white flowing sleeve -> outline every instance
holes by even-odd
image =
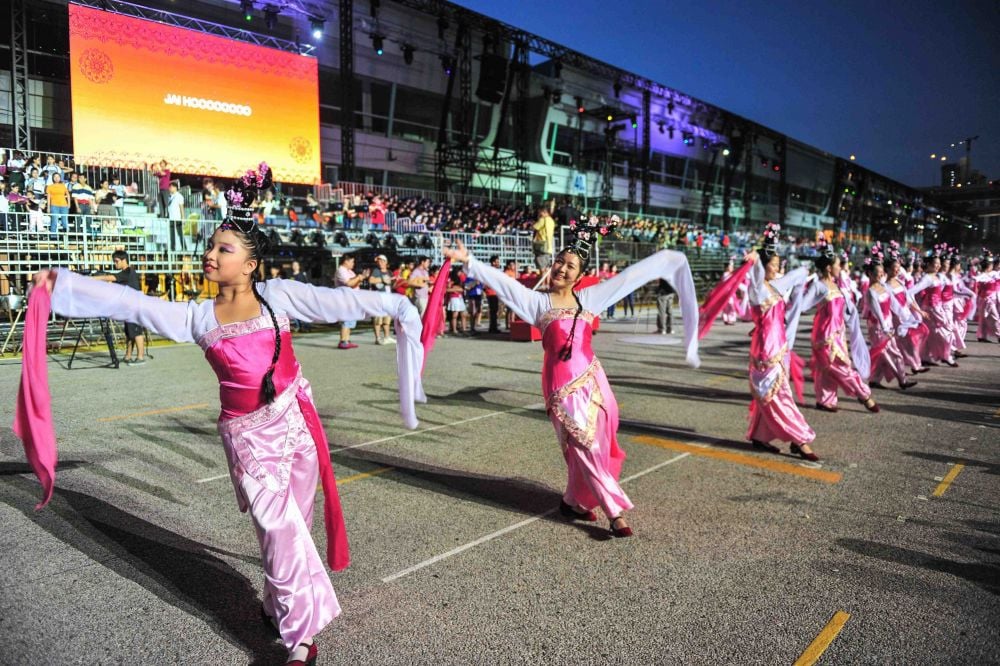
[[[809,277],[808,269],[805,267],[801,267],[788,272],[780,278],[770,281],[771,286],[780,293],[783,297],[787,298],[790,292],[797,287],[803,284]]]
[[[264,283],[261,293],[275,311],[303,321],[320,322],[350,321],[379,316],[388,316],[394,320],[397,339],[398,386],[400,395],[400,409],[405,425],[413,430],[418,426],[414,402],[427,402],[420,377],[423,362],[422,323],[416,308],[403,296],[393,293],[366,291],[344,287],[334,289],[314,286],[296,281],[275,279]]]
[[[765,273],[762,262],[759,257],[754,260],[754,266],[749,270],[748,277],[749,292],[748,297],[751,305],[759,305],[768,299],[770,295],[764,285]]]
[[[933,278],[929,275],[924,275],[921,280],[908,289],[908,294],[915,297],[918,294],[927,288],[933,286]]]
[[[75,273],[67,269],[59,268],[52,294],[52,310],[63,317],[72,318],[96,318],[101,317],[136,323],[162,336],[178,342],[195,342],[194,324],[198,307],[194,302],[170,302],[144,295],[139,291],[123,285],[105,282]]]
[[[959,278],[955,278],[957,279],[953,279],[954,290],[956,294],[967,297],[972,297],[975,295],[973,291],[968,288],[964,281]]]
[[[866,383],[869,379],[871,372],[869,350],[861,326],[861,318],[857,306],[849,299],[845,299],[845,324],[852,361],[855,368]]]
[[[531,290],[502,271],[479,261],[470,254],[466,267],[468,275],[496,291],[499,299],[503,302],[523,320],[534,325],[546,311],[550,309],[550,302],[547,293]]]
[[[814,274],[806,284],[804,289],[794,289],[786,313],[786,339],[793,348],[802,313],[812,309],[823,300],[828,292],[828,287]]]
[[[692,274],[686,256],[682,253],[670,250],[662,250],[629,267],[613,278],[578,291],[583,308],[592,313],[599,313],[645,284],[654,280],[663,279],[670,283],[677,294],[682,313],[687,362],[694,367],[701,365],[698,353],[698,303]]]

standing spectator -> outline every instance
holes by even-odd
[[[498,321],[499,309],[499,299],[495,290],[488,286],[485,289],[485,294],[489,311],[489,324],[488,333],[499,333]],[[489,263],[495,269],[500,270],[501,264],[499,256],[495,255],[490,257]]]
[[[703,231],[699,230],[695,238],[696,253],[698,258],[701,257],[704,240]]]
[[[116,174],[112,176],[110,188],[115,195],[115,199],[113,203],[115,214],[119,220],[124,219],[124,209],[126,190],[125,186],[120,183],[120,175]]]
[[[46,180],[47,185],[52,183],[53,175],[58,173],[61,177],[63,175],[63,171],[56,163],[55,157],[52,155],[48,155],[46,159],[46,163],[41,170],[41,174]]]
[[[375,196],[372,200],[369,206],[369,215],[371,227],[376,230],[384,230],[386,225],[386,206],[381,197]]]
[[[68,188],[62,181],[62,177],[60,173],[55,173],[53,176],[53,182],[46,187],[46,195],[48,199],[50,218],[50,234],[56,234],[58,230],[68,231],[68,218],[70,199],[70,193]]]
[[[115,214],[114,203],[117,197],[111,189],[110,182],[106,179],[101,179],[100,186],[95,192],[95,199],[99,221],[98,226],[104,229],[109,229],[111,233],[115,232],[117,220]]]
[[[275,213],[280,209],[279,203],[275,198],[273,190],[268,189],[265,194],[259,205],[260,214],[265,225],[273,225],[276,221],[276,217]]]
[[[159,217],[168,218],[168,205],[170,193],[170,186],[172,173],[172,169],[167,160],[163,159],[157,164],[153,165],[152,171],[154,175],[158,177],[158,213]]]
[[[6,195],[6,182],[0,179],[0,231],[7,232],[9,227],[8,223],[9,201]]]
[[[376,266],[372,271],[368,281],[370,289],[385,294],[393,292],[393,276],[388,267],[388,259],[383,253],[375,257]],[[391,317],[385,316],[375,316],[372,321],[373,325],[376,345],[391,344],[397,343],[390,333],[392,322]]]
[[[93,206],[95,198],[95,191],[89,187],[85,174],[80,174],[76,186],[70,190],[70,194],[76,206],[79,216],[78,228],[80,232],[87,233],[90,222],[90,216],[93,211]]]
[[[361,284],[370,274],[370,270],[366,269],[360,276],[354,272],[355,262],[355,254],[344,254],[335,276],[335,287],[344,287],[354,289],[359,289]],[[357,326],[357,321],[341,321],[339,349],[352,349],[358,346],[350,341],[351,330]]]
[[[729,235],[724,230],[721,237],[720,244],[722,249],[724,253],[728,253],[728,248],[729,250],[731,240]]]
[[[36,199],[41,200],[45,195],[45,189],[47,185],[45,177],[40,174],[38,168],[32,168],[25,183],[25,191],[31,191],[34,195]]]
[[[293,260],[291,267],[291,279],[304,284],[309,284],[309,276],[301,269],[301,265],[299,261]],[[295,320],[298,326],[298,330],[304,332],[312,330],[312,323],[305,321]]]
[[[45,225],[44,213],[45,205],[45,200],[36,198],[33,191],[29,189],[25,194],[24,206],[28,213],[29,225],[29,230],[35,232],[43,232]]]
[[[186,241],[184,231],[184,201],[183,197],[178,190],[177,184],[172,182],[169,187],[169,196],[167,201],[168,221],[170,228],[170,242],[172,251],[177,251],[179,245],[180,251],[186,251]]]
[[[15,150],[11,154],[6,163],[7,178],[10,180],[11,185],[17,184],[22,191],[25,191],[24,182],[25,184],[24,169],[26,162],[22,152]]]
[[[423,317],[426,310],[429,298],[430,266],[430,259],[425,256],[417,256],[416,265],[410,275],[408,282],[413,287],[415,304],[421,317]]]
[[[99,280],[123,284],[133,289],[141,291],[141,282],[138,272],[130,266],[129,255],[124,250],[116,250],[112,255],[113,265],[119,272],[113,275],[107,275],[93,276]],[[140,365],[146,363],[145,352],[145,340],[142,326],[132,322],[125,322],[126,349],[124,363],[131,365]],[[132,358],[135,351],[136,357]]]
[[[657,316],[657,328],[656,333],[664,335],[673,333],[672,324],[672,308],[675,292],[672,286],[666,280],[660,279],[656,290]]]
[[[515,260],[508,260],[505,265],[504,272],[507,276],[517,281],[519,275],[517,261]],[[505,307],[505,329],[509,332],[511,328],[512,322],[514,315],[513,311],[509,308]]]
[[[470,329],[470,333],[474,335],[478,333],[477,327],[481,324],[483,293],[483,284],[471,277],[465,277],[464,284],[469,311]]]
[[[539,210],[538,218],[533,226],[534,232],[532,247],[536,265],[541,271],[551,266],[554,251],[554,241],[555,223],[548,209],[544,207]]]
[[[464,298],[464,274],[457,268],[453,268],[449,276],[439,276],[439,279],[448,279],[448,286],[446,291],[447,301],[447,310],[450,320],[451,334],[456,335],[460,332],[464,334],[468,314]]]

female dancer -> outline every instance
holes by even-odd
[[[982,342],[991,342],[990,336],[1000,339],[1000,309],[997,304],[1000,299],[1000,273],[995,270],[996,264],[993,254],[988,250],[984,248],[980,272],[976,278],[978,301],[979,299],[977,318],[977,341]]]
[[[309,532],[318,476],[323,482],[329,565],[336,571],[349,565],[346,535],[324,431],[291,345],[289,318],[319,323],[389,315],[397,320],[400,401],[404,420],[411,429],[417,425],[412,402],[425,400],[420,381],[420,321],[414,306],[397,294],[344,289],[324,289],[290,280],[274,279],[260,285],[253,280],[266,250],[267,239],[253,219],[250,203],[271,184],[268,167],[261,163],[260,172],[249,172],[227,194],[228,216],[213,233],[203,256],[204,277],[220,287],[217,298],[199,303],[168,303],[122,286],[107,284],[60,269],[39,272],[35,282],[51,289],[53,310],[66,317],[105,317],[133,321],[175,341],[199,343],[219,379],[221,406],[219,428],[240,510],[250,513],[260,545],[265,578],[262,610],[277,629],[293,664],[315,663],[317,652],[313,637],[340,613],[340,606]]]
[[[815,438],[815,433],[809,426],[795,404],[789,384],[790,351],[785,324],[786,301],[793,290],[801,286],[809,276],[806,268],[798,268],[777,279],[781,259],[777,253],[779,225],[770,222],[764,230],[761,250],[750,252],[746,259],[754,262],[750,275],[749,295],[754,325],[751,335],[749,375],[753,400],[750,406],[750,422],[747,437],[755,448],[777,453],[780,449],[769,442],[774,439],[789,441],[792,453],[810,461],[818,461],[819,457],[808,446]]]
[[[887,280],[886,286],[900,307],[892,310],[893,326],[898,330],[905,330],[905,334],[898,337],[897,342],[905,364],[910,368],[913,375],[926,372],[930,369],[923,366],[921,359],[925,342],[930,332],[923,320],[926,313],[921,310],[914,299],[907,291],[906,280],[912,281],[901,266],[898,250],[891,247],[887,254],[886,265]]]
[[[832,247],[824,243],[819,246],[820,256],[814,261],[818,277],[809,283],[803,296],[802,311],[807,310],[818,304],[811,335],[812,349],[811,365],[816,398],[816,408],[822,411],[837,412],[838,388],[854,397],[870,411],[878,413],[879,407],[871,396],[871,391],[858,371],[853,367],[846,336],[849,321],[853,329],[858,327],[857,312],[853,305],[849,303],[838,285],[841,271],[840,259],[835,255]],[[867,354],[867,348],[862,344],[858,353]]]
[[[953,352],[956,358],[967,357],[964,351],[967,347],[965,340],[968,329],[968,321],[976,310],[976,293],[967,286],[964,280],[960,255],[954,254],[951,260],[951,268],[945,279],[951,283],[954,296],[952,313],[953,321]]]
[[[901,389],[908,389],[918,382],[907,382],[906,377],[905,363],[897,342],[897,330],[893,326],[893,316],[902,317],[902,309],[885,284],[884,257],[880,244],[876,244],[871,250],[865,266],[870,285],[866,293],[865,316],[868,322],[871,356],[871,374],[869,379],[873,388],[884,388],[880,383],[883,378],[887,381],[896,378]]]
[[[935,246],[934,251],[924,259],[924,276],[907,291],[913,297],[923,293],[921,307],[928,314],[927,321],[930,331],[925,348],[925,352],[932,365],[938,360],[952,367],[959,367],[952,356],[952,336],[942,300],[942,281],[938,275],[941,267],[940,246]]]
[[[730,326],[735,324],[739,318],[740,309],[739,306],[740,295],[735,291],[727,300],[723,308],[721,315],[722,320],[725,325]],[[726,268],[722,277],[723,281],[730,277],[734,271],[734,266],[735,258],[730,258]]]
[[[614,537],[627,537],[633,533],[623,514],[634,506],[617,482],[625,455],[617,444],[618,408],[606,376],[591,346],[593,318],[626,295],[658,277],[667,280],[677,293],[683,313],[687,362],[695,367],[699,366],[697,337],[698,309],[692,275],[685,254],[665,249],[597,285],[575,291],[574,287],[585,273],[592,243],[609,230],[593,218],[574,227],[575,241],[556,255],[549,275],[549,292],[531,291],[499,270],[473,258],[461,242],[444,251],[445,256],[464,264],[469,274],[495,290],[499,298],[522,319],[542,330],[543,357],[542,384],[547,410],[567,464],[568,484],[559,510],[566,517],[589,521],[598,519],[593,510],[599,506],[608,517]]]

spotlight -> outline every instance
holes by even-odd
[[[311,34],[314,40],[321,40],[324,33],[324,26],[325,20],[313,18],[309,20]]]
[[[369,232],[365,237],[365,241],[368,245],[374,249],[378,249],[380,246],[379,237],[373,232]]]
[[[636,116],[632,116],[631,121],[631,127],[635,130],[638,126],[637,118]]]
[[[290,238],[290,242],[296,245],[301,247],[305,242],[305,238],[302,233],[300,229],[294,229],[291,234]]]
[[[764,168],[768,168],[770,164],[770,161],[765,157],[761,156],[760,161],[760,165]]]
[[[311,239],[312,243],[318,247],[326,247],[326,239],[325,235],[322,230],[317,229],[312,232]]]
[[[663,121],[659,121],[661,122],[658,122],[658,130],[660,134],[664,134],[665,132],[665,124]]]
[[[782,166],[780,162],[775,161],[772,168],[774,172],[779,173],[781,172],[782,168]]]
[[[372,41],[373,47],[377,55],[379,56],[383,55],[384,51],[383,47],[384,39],[381,35],[373,34],[372,37]]]
[[[454,58],[450,55],[442,55],[440,58],[443,71],[449,77],[451,76],[454,70],[455,64]]]
[[[608,122],[612,122],[614,117],[613,116],[612,114],[608,114],[607,116],[607,120]]]
[[[445,38],[445,33],[449,27],[449,22],[443,16],[438,18],[437,22],[438,34],[439,39],[442,40]]]
[[[429,234],[424,233],[421,237],[419,243],[419,248],[424,249],[431,250],[435,249],[434,248],[433,242]]]
[[[253,16],[254,4],[252,0],[241,0],[240,4],[243,15],[244,20],[248,22],[253,20]]]
[[[613,87],[615,97],[619,99],[622,89],[622,85],[620,80],[616,80]]]
[[[403,44],[402,49],[405,64],[410,65],[413,63],[414,55],[414,47],[408,44]]]
[[[383,247],[384,247],[391,252],[395,252],[398,247],[398,243],[394,235],[390,233],[383,235],[382,241]]]
[[[337,231],[334,236],[334,242],[341,246],[345,248],[349,246],[349,239],[346,233],[342,231]]]
[[[577,108],[577,112],[581,114],[585,112],[585,108],[583,103],[583,99],[580,97],[576,97],[575,100]]]
[[[273,31],[277,27],[279,11],[272,5],[266,5],[263,11],[266,27],[269,31]]]
[[[689,146],[694,145],[695,141],[694,135],[689,132],[683,132],[682,137],[683,135],[683,144]]]
[[[412,234],[407,234],[404,238],[404,247],[409,249],[413,249],[417,248],[418,243],[416,237]]]

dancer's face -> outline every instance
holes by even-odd
[[[553,262],[551,272],[550,283],[554,289],[566,288],[574,286],[582,276],[582,263],[580,257],[572,252],[563,252],[556,256]]]
[[[829,269],[830,277],[835,280],[839,278],[842,269],[841,262],[839,258],[835,258]]]
[[[890,279],[894,278],[898,275],[900,270],[900,266],[898,262],[894,261],[890,263],[888,269],[888,276]]]
[[[206,279],[223,285],[232,285],[245,283],[249,281],[258,264],[257,260],[250,258],[250,250],[247,246],[245,239],[232,230],[217,229],[209,240],[205,251],[202,256],[204,274]]]
[[[769,259],[765,265],[765,279],[770,280],[775,279],[778,275],[780,268],[780,258],[778,255],[774,255]]]

